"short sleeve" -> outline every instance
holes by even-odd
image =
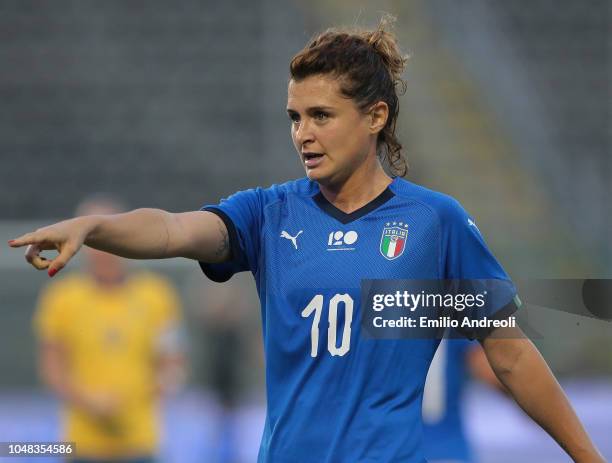
[[[475,222],[456,201],[447,208],[444,226],[445,243],[444,278],[449,279],[510,279],[506,273],[488,248]]]
[[[487,303],[483,309],[467,310],[454,314],[461,318],[484,318],[503,319],[507,318],[518,309],[516,288],[505,271],[487,246],[481,233],[473,218],[463,209],[459,203],[453,200],[446,209],[443,219],[443,235],[444,239],[443,254],[443,278],[447,280],[460,280],[459,287],[469,289],[464,292],[486,293]],[[463,334],[472,339],[485,337],[493,330],[461,330]]]
[[[208,278],[216,282],[223,282],[228,280],[236,273],[249,270],[254,273],[258,270],[263,204],[263,193],[261,187],[238,192],[222,201],[217,205],[206,205],[200,209],[214,213],[223,221],[227,228],[230,248],[230,260],[224,263],[214,264],[199,262],[201,268]]]

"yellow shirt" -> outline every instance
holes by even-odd
[[[158,425],[155,388],[156,384],[155,363],[159,338],[166,332],[177,328],[179,315],[178,299],[172,287],[161,277],[148,273],[142,273],[130,277],[122,284],[110,289],[101,288],[90,277],[73,274],[50,284],[43,292],[35,319],[35,328],[41,341],[51,341],[60,344],[67,353],[69,374],[73,382],[85,390],[114,394],[120,399],[120,412],[110,420],[103,422],[68,404],[64,410],[66,430],[65,439],[76,443],[77,456],[109,456],[151,454],[156,451],[158,440]]]

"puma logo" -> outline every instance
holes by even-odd
[[[284,230],[281,233],[280,237],[287,239],[291,241],[296,250],[298,249],[297,243],[297,239],[300,234],[304,232],[301,229],[294,237]]]

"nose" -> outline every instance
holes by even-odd
[[[301,148],[310,143],[314,142],[314,136],[311,126],[306,119],[302,119],[294,128],[294,139],[297,146]]]

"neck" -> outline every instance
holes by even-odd
[[[367,204],[382,193],[392,181],[390,177],[386,174],[377,159],[371,166],[367,166],[352,173],[349,178],[342,182],[335,184],[320,184],[320,190],[324,197],[332,204],[339,209],[346,213],[351,213]]]

